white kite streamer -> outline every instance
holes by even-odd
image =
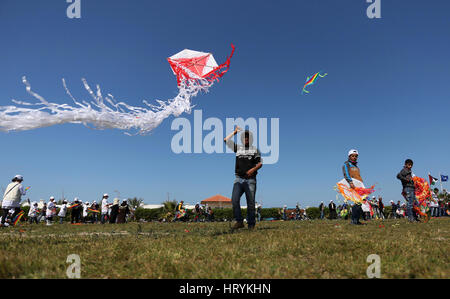
[[[206,93],[213,83],[204,79],[192,81],[183,80],[179,86],[179,92],[176,97],[165,102],[157,100],[158,106],[149,104],[146,100],[142,101],[148,108],[130,106],[123,102],[116,102],[111,94],[103,97],[99,84],[95,93],[88,84],[86,80],[82,79],[84,87],[93,99],[90,103],[85,101],[79,102],[74,98],[67,87],[63,78],[63,86],[75,105],[59,104],[49,102],[32,90],[27,80],[23,76],[23,82],[26,86],[26,91],[40,102],[35,104],[14,100],[16,104],[24,106],[43,106],[38,108],[8,106],[0,107],[0,131],[23,131],[46,127],[59,124],[72,123],[88,125],[92,125],[97,129],[105,129],[136,130],[143,135],[148,133],[161,124],[163,120],[172,115],[176,117],[185,112],[190,113],[192,106],[191,99],[202,91]]]
[[[197,96],[199,92],[207,92],[214,82],[228,71],[231,58],[234,52],[234,46],[232,45],[233,51],[224,64],[217,66],[212,54],[189,50],[185,50],[168,59],[171,67],[177,76],[179,94],[174,98],[167,101],[157,100],[158,105],[151,105],[147,101],[143,101],[147,108],[131,106],[123,102],[116,102],[112,95],[103,96],[99,85],[96,86],[96,93],[91,89],[86,80],[82,79],[84,87],[94,101],[85,101],[79,102],[72,96],[63,78],[63,85],[66,92],[73,101],[75,105],[51,103],[31,89],[31,85],[24,76],[22,80],[26,87],[27,92],[40,102],[31,103],[13,100],[14,103],[23,107],[9,106],[0,107],[0,130],[4,132],[29,130],[68,123],[82,124],[86,126],[90,124],[97,129],[117,129],[129,131],[137,131],[137,134],[145,135],[160,125],[162,121],[172,115],[176,117],[185,112],[190,114],[192,107],[192,98]]]

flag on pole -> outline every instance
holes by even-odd
[[[441,181],[444,182],[448,181],[448,174],[447,176],[443,175],[441,175]]]
[[[429,174],[429,178],[430,186],[435,185],[438,180],[438,179],[434,177]]]

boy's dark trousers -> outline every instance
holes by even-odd
[[[356,224],[360,222],[359,221],[361,215],[362,209],[360,204],[356,204],[352,207],[351,216],[351,222],[352,224]]]

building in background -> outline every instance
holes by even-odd
[[[202,206],[203,205],[208,205],[208,207],[215,208],[232,208],[232,201],[231,199],[221,195],[216,195],[201,201]]]

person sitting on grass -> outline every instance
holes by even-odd
[[[244,227],[243,218],[241,212],[240,201],[241,197],[245,192],[247,204],[247,217],[248,229],[254,229],[256,221],[255,220],[255,199],[257,182],[256,178],[258,171],[262,166],[261,152],[256,147],[252,145],[253,141],[253,134],[249,131],[244,131],[241,135],[241,139],[242,145],[235,144],[232,139],[232,137],[242,130],[237,125],[235,130],[224,139],[224,141],[228,147],[236,153],[235,168],[235,177],[232,194],[232,200],[233,216],[236,221],[232,229],[239,229]]]
[[[405,198],[407,202],[407,216],[409,221],[412,222],[418,221],[413,211],[413,207],[417,200],[415,194],[415,187],[413,179],[412,169],[413,165],[413,161],[411,159],[407,159],[402,170],[397,174],[397,178],[401,181],[403,189],[402,194]]]

